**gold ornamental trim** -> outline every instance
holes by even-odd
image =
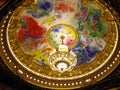
[[[70,89],[81,88],[97,82],[101,80],[111,73],[120,63],[120,37],[120,33],[119,16],[117,16],[117,12],[106,3],[104,5],[103,3],[98,1],[99,0],[86,0],[82,1],[83,5],[95,5],[100,8],[102,12],[101,13],[100,19],[101,19],[108,24],[108,30],[105,36],[103,39],[106,43],[104,50],[95,54],[96,58],[92,61],[89,63],[83,63],[76,69],[62,73],[55,71],[50,69],[48,62],[45,62],[47,66],[41,66],[36,63],[35,64],[34,58],[36,54],[39,56],[39,53],[32,54],[34,53],[32,52],[33,53],[24,52],[23,48],[21,48],[24,42],[23,41],[19,41],[16,35],[17,35],[17,29],[21,27],[22,26],[22,22],[20,18],[25,12],[22,11],[29,9],[34,8],[37,3],[37,0],[26,0],[23,4],[18,7],[15,11],[11,10],[9,12],[3,19],[0,23],[0,54],[2,58],[5,63],[14,74],[18,76],[24,80],[37,86],[38,86],[51,89]],[[62,26],[67,25],[67,26],[72,28],[75,33],[76,37],[74,44],[70,48],[72,49],[76,45],[79,40],[81,36],[79,36],[76,28],[73,28],[76,26],[69,26],[71,25],[64,23],[66,24],[60,24],[54,25],[50,28],[48,28],[48,30],[46,34],[45,34],[47,37],[47,41],[53,49],[50,52],[54,49],[56,49],[56,47],[51,42],[49,38],[51,38],[49,36],[53,28],[60,25]],[[40,23],[41,23],[43,19],[38,19],[40,20],[35,19]],[[37,11],[40,13],[40,10]],[[35,38],[36,41],[36,37],[32,37]],[[71,2],[74,3],[75,1]],[[60,16],[57,17],[60,18]],[[28,39],[31,40],[31,39],[32,38]],[[45,14],[46,16],[46,11]]]

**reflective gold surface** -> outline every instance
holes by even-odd
[[[1,50],[1,55],[5,62],[8,66],[15,74],[20,75],[21,78],[27,81],[36,85],[45,87],[50,88],[64,89],[73,88],[83,87],[87,85],[92,84],[100,80],[106,76],[111,72],[113,71],[115,67],[119,64],[120,60],[119,55],[120,55],[119,42],[120,44],[119,35],[120,31],[118,29],[117,23],[115,20],[115,16],[111,13],[109,9],[105,7],[102,3],[98,2],[97,0],[95,1],[88,0],[83,2],[83,4],[89,3],[94,4],[99,7],[102,11],[101,17],[100,18],[106,22],[107,22],[108,26],[108,31],[105,36],[103,38],[106,43],[106,45],[103,51],[96,53],[96,59],[89,63],[82,63],[78,68],[71,71],[66,71],[65,73],[61,73],[53,70],[50,68],[49,69],[49,64],[44,67],[41,66],[35,63],[33,59],[34,55],[31,54],[27,55],[26,54],[21,48],[22,44],[16,37],[17,33],[16,30],[20,27],[22,23],[20,19],[21,14],[22,14],[25,9],[33,8],[35,5],[36,0],[35,1],[31,0],[23,2],[23,5],[19,6],[15,11],[15,12],[10,11],[10,12],[5,18],[3,21],[1,28],[1,33],[0,31],[1,37],[0,35],[1,41],[0,48],[2,51]],[[8,21],[4,23],[4,20]]]

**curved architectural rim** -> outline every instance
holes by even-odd
[[[119,59],[120,61],[120,49],[119,45],[120,41],[120,37],[118,36],[118,44],[117,44],[116,48],[117,48],[107,63],[102,68],[97,71],[98,72],[100,73],[95,73],[91,75],[87,76],[83,78],[71,80],[69,81],[70,80],[65,80],[64,82],[60,80],[59,79],[59,83],[58,80],[53,80],[51,81],[50,79],[42,78],[38,76],[34,75],[36,74],[31,73],[23,68],[23,67],[19,65],[19,64],[12,55],[9,50],[8,45],[6,45],[6,29],[7,25],[5,25],[10,23],[7,23],[13,12],[11,11],[9,11],[9,13],[3,20],[3,24],[1,25],[0,40],[1,44],[0,42],[0,47],[1,53],[0,51],[1,56],[3,59],[5,63],[9,68],[12,71],[17,75],[19,76],[26,81],[27,81],[38,86],[41,86],[46,88],[63,89],[70,89],[83,87],[87,85],[92,84],[102,79],[112,72],[117,66],[120,62]],[[118,35],[119,35],[120,35],[120,32],[119,28],[120,30],[119,22],[118,24],[116,20],[117,26],[116,26],[118,29]],[[109,9],[111,11],[113,10],[110,6]],[[110,5],[105,4],[107,8]],[[117,21],[117,17],[115,17],[116,19]],[[116,12],[112,13],[115,14],[115,13]]]

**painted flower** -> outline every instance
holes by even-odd
[[[88,36],[89,35],[89,31],[87,30],[85,30],[84,33],[85,36]]]

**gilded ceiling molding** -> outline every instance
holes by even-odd
[[[119,20],[115,10],[108,5],[107,3],[103,4],[97,0],[58,0],[25,0],[21,5],[16,8],[16,10],[10,10],[9,12],[2,21],[0,25],[0,48],[1,52],[0,53],[2,58],[5,63],[13,73],[20,77],[24,80],[35,85],[42,87],[56,89],[68,89],[81,88],[91,84],[93,84],[101,80],[111,73],[120,63],[120,31]]]

